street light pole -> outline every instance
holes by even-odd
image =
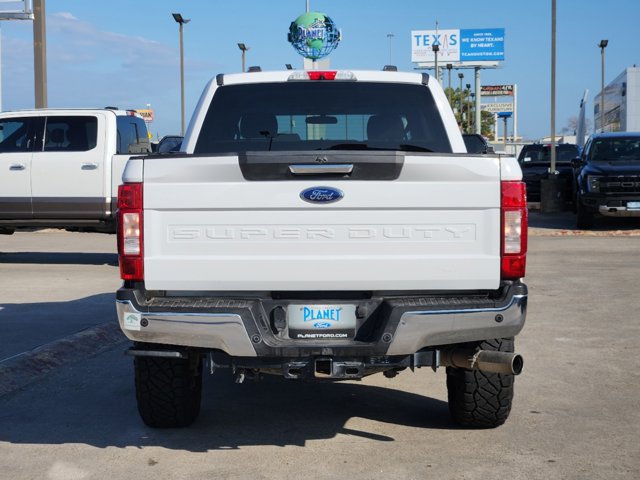
[[[467,124],[466,133],[471,133],[471,109],[470,104],[471,106],[470,92],[471,88],[471,84],[466,84],[467,94],[466,93],[467,103],[466,101],[467,109]]]
[[[542,213],[550,213],[562,211],[563,207],[563,202],[558,174],[556,170],[556,0],[552,0],[551,5],[551,110],[551,117],[550,121],[551,133],[550,160],[550,166],[547,178],[541,178],[541,202],[540,207]]]
[[[435,60],[435,76],[437,81],[439,82],[439,78],[438,61],[438,57],[439,45],[436,43],[432,45],[432,51],[434,52]]]
[[[246,70],[245,63],[245,59],[246,51],[249,50],[249,46],[248,48],[245,43],[239,43],[237,44],[242,53],[242,72],[245,72]]]
[[[469,121],[470,125],[469,126],[469,133],[473,133],[473,127],[474,125],[473,116],[470,116]],[[470,105],[472,105],[474,104],[474,100],[475,94],[471,92],[469,96],[470,96]]]
[[[185,132],[185,111],[184,88],[184,56],[183,33],[183,28],[184,24],[188,23],[192,20],[183,18],[180,13],[173,13],[172,15],[175,21],[179,24],[180,46],[180,66],[181,88],[181,136],[184,136]]]
[[[508,125],[508,117],[506,114],[503,118],[504,122],[504,128],[503,147],[504,151],[506,151],[507,145]]]
[[[599,47],[601,50],[601,82],[600,115],[600,131],[604,131],[605,107],[605,49],[608,44],[608,39],[604,39],[600,41]]]
[[[45,0],[34,0],[33,4],[34,22],[33,26],[34,46],[34,63],[35,85],[35,104],[36,108],[47,108],[48,104],[47,87],[47,72],[46,49],[46,31],[45,8]]]
[[[551,46],[552,50],[551,55],[551,137],[550,160],[550,177],[552,174],[555,178],[556,164],[556,84],[556,26],[557,22],[556,17],[556,0],[552,0],[552,5]]]
[[[460,81],[459,102],[459,107],[460,121],[461,127],[463,124],[464,111],[463,104],[463,84],[464,74],[461,72],[459,72],[458,75]]]
[[[452,103],[451,96],[451,77],[453,64],[449,63],[446,66],[446,67],[448,71],[448,91],[447,96],[450,104]]]
[[[393,65],[392,58],[392,39],[393,39],[395,35],[392,33],[388,33],[387,36],[388,39],[389,37],[389,65]]]

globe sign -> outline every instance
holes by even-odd
[[[332,19],[323,13],[315,12],[307,12],[299,17],[291,23],[288,35],[288,40],[299,54],[306,58],[314,60],[320,59],[326,57],[337,47],[341,37],[340,33]]]

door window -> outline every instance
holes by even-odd
[[[91,150],[96,147],[97,141],[97,118],[92,116],[52,116],[47,118],[44,143],[44,151],[54,151],[81,152]]]
[[[6,119],[0,120],[0,153],[17,152],[26,152],[31,149],[29,133],[29,128],[30,118],[10,118]]]

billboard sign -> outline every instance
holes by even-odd
[[[481,96],[514,96],[514,85],[486,85],[481,87]]]
[[[420,30],[411,32],[412,50],[411,62],[435,63],[435,55],[433,51],[433,45],[439,45],[438,58],[438,63],[460,63],[495,62],[504,60],[504,48],[505,30],[501,28],[492,28],[488,29],[467,29],[437,30]]]
[[[504,42],[505,34],[503,28],[493,29],[472,29],[461,30],[460,39],[461,47],[460,62],[489,61],[504,61]]]
[[[145,122],[149,122],[147,123],[153,122],[154,118],[154,110],[149,108],[145,109],[137,109],[136,112],[143,118]]]
[[[499,103],[494,103],[482,104],[481,110],[493,113],[501,114],[502,113],[512,113],[514,110],[514,104],[509,102],[501,102]]]
[[[438,58],[438,62],[447,63],[458,62],[460,57],[460,43],[459,45],[460,34],[460,30],[433,30],[431,31],[412,31],[412,62],[435,62],[435,58],[433,50],[433,45],[439,45]]]
[[[32,4],[31,0],[0,0],[0,20],[33,20],[34,18]]]

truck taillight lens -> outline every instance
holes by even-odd
[[[328,81],[338,80],[355,81],[357,79],[354,73],[350,71],[321,71],[313,70],[309,71],[299,70],[290,74],[288,78],[289,81],[304,81],[308,80],[317,81],[323,81],[330,80]]]
[[[518,181],[502,181],[501,187],[501,279],[514,280],[525,277],[526,264],[528,217],[527,213],[526,190],[524,182]]]
[[[118,190],[118,210],[117,215],[118,229],[118,248],[121,279],[135,281],[142,281],[144,277],[143,248],[143,221],[142,198],[143,187],[141,183],[128,183],[120,186]]]

